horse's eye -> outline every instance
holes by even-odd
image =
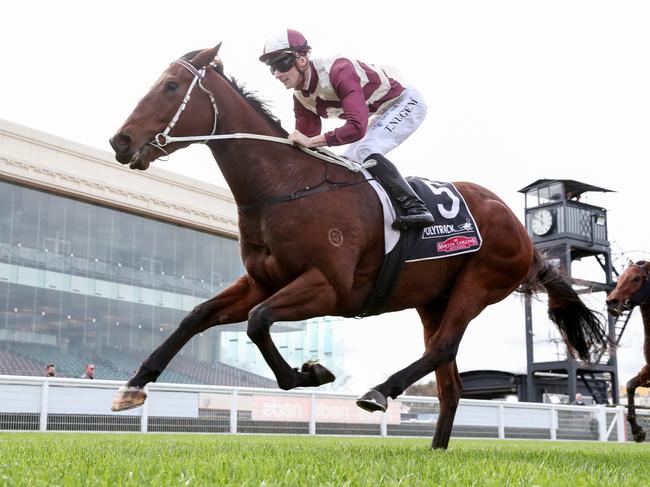
[[[167,81],[165,85],[165,90],[168,91],[172,92],[178,89],[178,83],[174,81]]]
[[[640,276],[636,276],[633,278],[633,282],[639,282],[641,281],[641,277]]]

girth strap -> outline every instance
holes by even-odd
[[[239,205],[238,209],[243,212],[254,210],[264,206],[293,201],[302,198],[323,192],[339,189],[370,181],[366,179],[359,179],[361,180],[338,183],[329,181],[324,181],[313,187],[306,187],[289,194],[278,196],[269,197],[246,205]]]

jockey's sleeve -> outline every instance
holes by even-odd
[[[296,99],[295,95],[293,98],[294,105],[295,125],[295,129],[308,137],[313,137],[318,135],[321,133],[322,123],[319,115],[309,110]]]
[[[346,124],[324,135],[328,145],[333,146],[348,144],[360,140],[365,134],[368,125],[369,111],[361,85],[360,80],[351,62],[341,57],[332,66],[330,73],[330,80],[334,89],[341,101],[342,114],[339,118],[346,119]]]

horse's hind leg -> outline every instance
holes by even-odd
[[[285,287],[257,306],[250,313],[248,319],[248,335],[259,349],[267,363],[275,375],[280,388],[287,390],[296,387],[318,386],[335,380],[334,375],[322,365],[308,362],[303,365],[301,370],[292,369],[280,354],[272,340],[270,333],[270,328],[273,323],[279,321],[297,321],[335,313],[336,293],[327,279],[319,269],[312,268]]]
[[[453,425],[455,415],[462,390],[462,383],[457,368],[455,360],[444,364],[435,370],[439,404],[439,414],[432,444],[432,448],[447,448]],[[438,332],[446,307],[446,302],[439,300],[417,309],[423,324],[425,351],[423,358],[431,353],[430,346],[434,335]],[[371,389],[368,393],[360,398],[356,403],[362,408],[370,411],[381,410],[385,411],[385,397],[375,389]]]
[[[146,394],[141,390],[147,383],[155,381],[179,350],[195,335],[213,326],[218,325],[245,321],[251,308],[267,297],[269,293],[247,275],[240,278],[220,294],[194,308],[181,322],[175,331],[145,359],[135,374],[119,392],[112,405],[114,412],[140,406],[146,398]]]
[[[376,386],[358,400],[357,404],[364,409],[373,410],[385,410],[387,402],[386,397],[396,398],[409,386],[440,367],[455,360],[460,341],[469,322],[485,307],[484,302],[471,294],[465,293],[466,298],[460,298],[455,289],[454,294],[457,299],[451,299],[447,307],[439,327],[428,340],[425,353],[422,357],[405,368],[392,375],[383,383]],[[381,407],[371,408],[364,407],[364,400],[371,396],[373,401],[378,402]]]
[[[439,367],[436,371],[436,383],[438,392],[439,406],[440,410],[432,443],[432,448],[438,448],[447,449],[453,426],[454,419],[458,405],[462,390],[462,384],[455,360]]]
[[[635,409],[635,392],[637,387],[644,386],[649,383],[650,377],[650,365],[645,365],[637,375],[626,384],[628,404],[628,410],[627,419],[630,424],[633,437],[636,442],[641,442],[645,441],[646,433],[641,426],[638,426]]]
[[[439,402],[439,413],[432,445],[433,448],[447,448],[452,430],[454,419],[462,390],[462,382],[458,373],[456,362],[455,360],[441,366],[435,370],[437,391]],[[424,327],[425,356],[429,351],[429,345],[432,338],[438,330],[447,305],[444,300],[437,300],[424,307],[418,307],[418,311]]]
[[[499,301],[512,292],[514,287],[497,287],[492,280],[482,282],[480,276],[493,276],[494,272],[490,269],[480,269],[475,265],[470,272],[457,279],[439,326],[429,339],[426,345],[426,352],[420,359],[389,377],[385,382],[376,386],[359,399],[357,403],[364,409],[385,410],[387,403],[387,397],[396,398],[409,386],[440,367],[455,360],[460,342],[469,322],[477,316],[488,305]],[[364,407],[364,402],[369,400],[381,406],[371,409]],[[444,425],[441,424],[438,437],[444,440]],[[439,447],[443,447],[444,442],[440,441]],[[447,418],[452,417],[449,410]],[[513,282],[509,278],[506,282]]]

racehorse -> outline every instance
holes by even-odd
[[[627,419],[630,424],[633,437],[636,442],[644,442],[647,433],[637,423],[635,407],[635,392],[638,387],[650,387],[650,282],[648,278],[650,271],[650,262],[640,261],[636,263],[631,263],[628,267],[619,277],[615,288],[608,296],[606,302],[609,313],[616,318],[626,311],[631,311],[637,304],[641,311],[644,328],[644,349],[645,364],[638,374],[628,382],[626,386],[628,403],[628,410]]]
[[[170,153],[199,140],[207,143],[238,205],[241,256],[247,273],[218,295],[197,306],[180,323],[175,331],[146,359],[113,401],[112,410],[123,410],[141,405],[145,399],[144,385],[157,379],[172,358],[193,336],[213,326],[247,321],[247,334],[258,348],[283,389],[321,385],[335,380],[333,374],[320,363],[309,362],[293,369],[278,352],[269,331],[276,321],[298,321],[326,315],[358,317],[371,294],[384,258],[384,239],[381,202],[362,173],[325,162],[290,145],[271,142],[288,134],[258,99],[223,74],[223,66],[215,60],[220,46],[184,55],[165,70],[110,141],[119,162],[143,171],[164,153]],[[416,307],[424,328],[424,355],[360,397],[357,404],[364,409],[386,411],[388,397],[396,398],[410,385],[435,370],[440,410],[432,447],[447,448],[462,386],[455,360],[459,344],[470,321],[491,304],[498,303],[518,288],[531,294],[544,288],[549,293],[549,313],[571,349],[586,360],[592,347],[604,346],[604,332],[596,315],[583,305],[568,281],[535,250],[525,228],[503,201],[486,188],[467,182],[457,182],[456,186],[466,201],[482,233],[483,245],[477,252],[441,259],[406,263],[383,313]],[[241,133],[258,135],[242,139]]]

